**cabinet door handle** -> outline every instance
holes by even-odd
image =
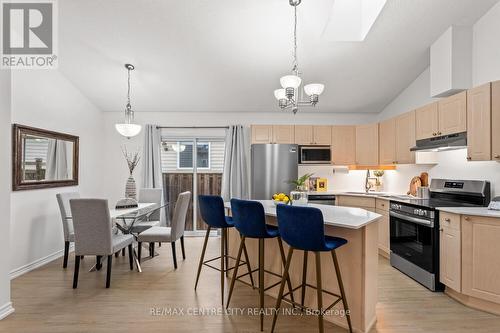
[[[494,158],[496,159],[500,159],[500,155],[495,155]]]
[[[436,133],[432,133],[433,136],[436,136],[438,134]]]
[[[439,230],[440,232],[444,232],[442,231],[445,229],[441,228]]]
[[[445,218],[445,221],[449,223],[450,222],[451,222],[450,218]]]
[[[466,216],[465,215],[464,220],[469,221],[470,219],[470,218]]]
[[[441,135],[442,135],[442,132],[439,132],[436,134]]]
[[[467,158],[468,161],[471,161],[472,159],[469,155]]]

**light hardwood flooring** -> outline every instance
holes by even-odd
[[[16,312],[0,322],[0,332],[145,332],[259,332],[259,317],[243,315],[213,315],[197,316],[168,314],[152,315],[151,308],[201,308],[205,309],[220,308],[220,285],[218,272],[207,268],[203,269],[197,293],[193,289],[196,271],[202,244],[202,238],[186,238],[186,261],[179,260],[179,270],[173,271],[170,244],[165,244],[157,250],[161,255],[143,263],[143,274],[128,270],[128,257],[114,258],[111,288],[105,289],[105,268],[99,272],[87,272],[96,259],[87,256],[82,262],[78,290],[72,290],[73,260],[69,263],[67,271],[62,269],[62,258],[12,281],[12,299]],[[469,333],[500,332],[500,317],[465,307],[441,293],[432,293],[390,266],[387,260],[380,256],[379,279],[379,303],[377,307],[377,323],[370,333],[382,333],[465,332]],[[314,316],[283,316],[278,319],[277,332],[317,332],[317,322]],[[245,308],[258,306],[258,293],[246,285],[236,284],[231,306]],[[219,253],[219,240],[214,238],[209,241],[208,253],[214,257]],[[346,332],[342,328],[326,323],[326,332]],[[266,305],[273,308],[275,300],[266,296]],[[271,316],[265,320],[265,331],[269,332],[271,320]]]

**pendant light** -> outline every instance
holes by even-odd
[[[134,117],[134,112],[131,105],[130,98],[130,93],[131,89],[130,78],[131,71],[136,68],[131,64],[125,64],[125,68],[127,69],[128,77],[127,83],[128,87],[127,92],[127,102],[125,110],[125,122],[123,123],[115,124],[115,127],[119,134],[125,137],[130,138],[135,136],[139,134],[141,130],[141,125],[135,124],[133,123]]]

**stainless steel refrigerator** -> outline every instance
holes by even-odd
[[[272,194],[282,192],[287,194],[294,189],[294,185],[289,184],[288,181],[298,179],[298,146],[294,144],[253,144],[251,147],[251,161],[252,199],[272,199]]]

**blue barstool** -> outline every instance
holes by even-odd
[[[323,318],[323,313],[331,309],[340,301],[342,301],[346,314],[349,330],[352,333],[352,328],[349,309],[346,298],[340,270],[335,250],[348,242],[344,239],[325,235],[323,215],[319,209],[311,207],[302,207],[282,205],[277,205],[277,211],[278,225],[281,236],[290,248],[286,259],[286,263],[276,305],[276,310],[273,317],[272,327],[271,332],[274,332],[277,316],[281,305],[281,301],[284,300],[294,305],[298,305],[303,310],[304,308],[305,287],[315,288],[317,292],[319,332],[324,333]],[[304,262],[302,283],[299,287],[292,289],[292,293],[299,288],[302,288],[301,305],[285,297],[291,293],[283,294],[285,282],[288,278],[291,261],[294,250],[300,250],[304,251]],[[320,256],[321,252],[331,252],[338,282],[340,291],[340,295],[327,291],[322,289],[321,274],[321,265]],[[314,252],[315,256],[317,285],[313,286],[306,283],[307,267],[307,259],[308,251]],[[322,292],[338,298],[333,304],[325,308],[323,307]]]
[[[263,205],[257,201],[242,200],[236,199],[231,199],[231,209],[235,228],[240,232],[241,238],[238,254],[236,258],[236,264],[232,279],[227,302],[227,307],[229,307],[230,300],[233,292],[235,281],[244,275],[238,276],[238,268],[242,252],[245,248],[245,238],[251,238],[258,239],[259,244],[258,249],[259,257],[258,262],[259,264],[257,269],[251,271],[250,276],[257,271],[259,272],[259,289],[260,323],[260,330],[263,331],[264,307],[264,292],[280,284],[280,281],[264,288],[264,272],[278,277],[282,279],[282,275],[278,274],[264,269],[264,244],[265,239],[276,238],[278,242],[283,266],[285,266],[285,256],[282,242],[278,228],[275,226],[266,225],[265,213]],[[288,277],[283,281],[287,281],[292,301],[293,297],[290,279]]]
[[[228,259],[237,259],[228,255],[228,234],[227,229],[235,226],[231,217],[225,215],[225,211],[223,199],[219,196],[199,195],[198,200],[201,216],[205,223],[208,225],[205,238],[199,263],[195,285],[195,291],[197,288],[202,267],[204,265],[213,269],[220,271],[221,285],[222,305],[224,305],[224,283],[225,279],[224,275],[237,266],[229,267]],[[205,261],[205,256],[209,235],[212,229],[221,229],[221,241],[220,256]],[[251,269],[249,262],[246,247],[244,247],[245,258],[246,262],[238,262],[237,265],[247,265],[248,273]],[[220,268],[211,265],[208,263],[220,259]],[[252,287],[254,286],[252,275],[249,272],[250,276]]]

